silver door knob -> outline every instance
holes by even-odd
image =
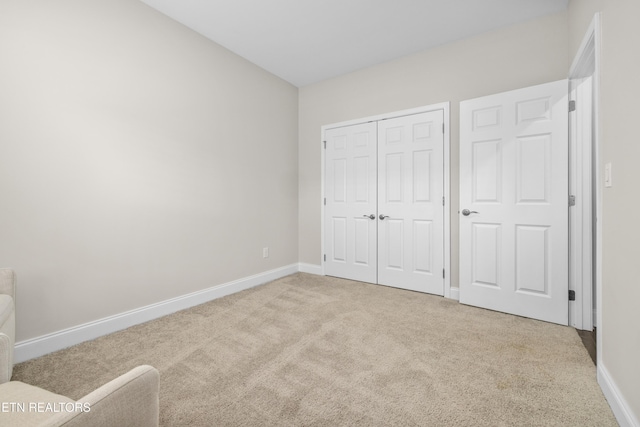
[[[362,216],[370,219],[373,220],[375,219],[375,215],[373,214],[369,214],[371,215],[364,215]]]
[[[380,220],[384,220],[385,218],[389,218],[389,216],[381,214],[380,213],[379,218]]]
[[[462,213],[464,216],[468,216],[473,213],[480,213],[476,211],[471,211],[468,209],[464,209],[463,208]]]

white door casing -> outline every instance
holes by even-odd
[[[378,122],[378,275],[378,283],[385,285],[440,295],[444,295],[443,265],[444,261],[443,172],[444,131],[443,126],[444,115],[442,110],[406,116]]]
[[[460,302],[476,306],[566,325],[568,319],[568,82],[564,80],[461,102],[460,113]],[[463,215],[465,209],[472,212],[468,215]]]
[[[365,123],[356,125],[336,128],[327,130],[325,134],[326,145],[325,156],[325,204],[324,227],[326,247],[325,274],[366,282],[377,283],[377,190],[376,186],[377,164],[377,150],[376,123]]]

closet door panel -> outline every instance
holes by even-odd
[[[377,229],[376,225],[377,199],[377,132],[375,123],[362,124],[326,130],[325,171],[325,190],[326,202],[324,219],[325,265],[325,274],[372,283],[377,283]]]
[[[443,277],[444,255],[443,181],[444,157],[443,110],[400,117],[378,122],[378,213],[378,284],[441,295],[445,294]]]

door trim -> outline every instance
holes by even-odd
[[[582,271],[595,269],[592,279],[595,286],[571,279],[570,288],[576,290],[576,302],[569,305],[571,325],[578,329],[592,330],[594,325],[601,326],[602,276],[601,278],[602,252],[601,244],[602,238],[602,198],[600,180],[601,161],[599,154],[601,150],[599,134],[599,91],[600,55],[600,15],[596,12],[589,26],[569,70],[569,80],[574,81],[591,75],[593,81],[591,103],[587,108],[578,102],[576,106],[575,116],[592,112],[592,127],[591,140],[586,144],[577,144],[574,152],[570,154],[570,167],[574,169],[576,174],[592,182],[583,186],[583,194],[575,194],[585,203],[577,203],[575,208],[581,210],[580,215],[571,215],[571,247],[593,238],[592,255],[591,259],[570,254],[570,271]],[[579,162],[577,150],[592,150],[592,170],[585,170]],[[602,330],[600,326],[597,330],[597,354],[599,365],[602,352]],[[596,300],[596,314],[592,314],[593,301],[594,295]],[[591,226],[582,222],[583,218],[591,222]],[[570,98],[575,94],[570,93]]]
[[[593,327],[593,266],[593,248],[594,236],[592,224],[593,218],[592,151],[593,146],[592,117],[593,104],[592,100],[593,86],[592,71],[578,74],[582,77],[571,78],[569,97],[576,107],[569,115],[570,153],[569,161],[570,183],[569,193],[574,197],[574,205],[569,210],[570,229],[569,284],[569,289],[575,291],[575,301],[569,301],[569,325],[577,329],[591,331]]]
[[[324,228],[325,210],[324,202],[325,194],[325,153],[324,148],[325,132],[329,129],[354,125],[373,121],[377,121],[439,110],[442,110],[444,115],[444,153],[443,194],[445,195],[444,212],[444,267],[445,271],[444,284],[444,298],[452,298],[451,291],[451,246],[450,242],[451,234],[450,230],[451,214],[450,209],[451,203],[450,180],[450,102],[445,102],[404,110],[398,111],[325,125],[321,127],[320,143],[321,171],[321,195],[320,199],[321,219],[321,257],[325,255],[325,232]],[[323,258],[321,258],[321,273],[324,277],[325,273],[325,264]]]

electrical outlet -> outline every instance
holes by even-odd
[[[263,250],[263,258],[268,258],[269,254],[269,249],[268,247],[264,247]]]

